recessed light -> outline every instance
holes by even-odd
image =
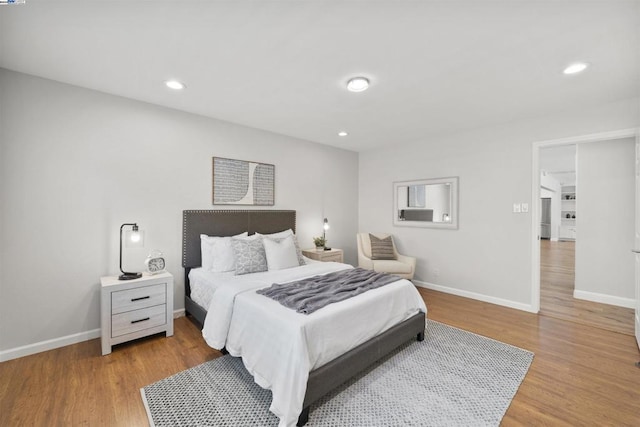
[[[349,134],[345,131],[340,131],[339,133],[338,131],[338,136],[343,137],[348,135]]]
[[[575,74],[579,73],[585,70],[588,66],[588,65],[589,64],[580,62],[578,63],[574,63],[570,65],[564,69],[563,73],[568,75]]]
[[[166,82],[165,80],[165,85],[170,88],[176,90],[181,90],[185,88],[186,87],[185,84],[179,81],[175,80],[167,80]]]
[[[369,87],[369,81],[367,78],[363,77],[355,77],[350,79],[347,83],[347,88],[349,91],[356,92],[361,92],[365,90]]]

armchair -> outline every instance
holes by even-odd
[[[373,270],[379,272],[383,272],[397,275],[410,281],[413,277],[415,272],[416,258],[399,254],[396,249],[395,243],[391,237],[393,252],[397,259],[372,259],[371,241],[369,233],[357,233],[358,262],[358,266],[362,268]],[[373,234],[380,239],[384,239],[390,236],[389,234]]]

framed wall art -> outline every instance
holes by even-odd
[[[213,169],[213,205],[243,205],[274,206],[275,165],[269,164],[217,157],[213,157],[212,161]]]

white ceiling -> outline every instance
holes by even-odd
[[[540,149],[540,156],[539,161],[540,169],[546,173],[552,176],[562,185],[566,185],[570,186],[576,184],[576,144],[571,145],[559,146],[544,148]]]
[[[494,125],[640,95],[640,1],[525,1],[521,0],[427,1],[314,1],[310,0],[250,1],[166,1],[28,0],[25,5],[0,7],[0,67],[172,108],[356,151],[387,145],[428,140],[435,135]],[[368,91],[355,94],[344,90],[347,78],[357,75],[367,76],[373,83]],[[562,74],[563,67],[578,59],[592,64],[588,72],[570,77]],[[177,94],[162,86],[164,79],[176,78],[186,83],[188,89]],[[337,137],[339,129],[349,131],[348,137]]]

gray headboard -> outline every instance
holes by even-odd
[[[291,228],[295,233],[296,229],[296,210],[183,210],[183,243],[182,266],[187,269],[201,266],[201,256],[200,233],[212,236],[231,236],[247,231],[250,235],[256,232],[267,234],[281,231]]]

